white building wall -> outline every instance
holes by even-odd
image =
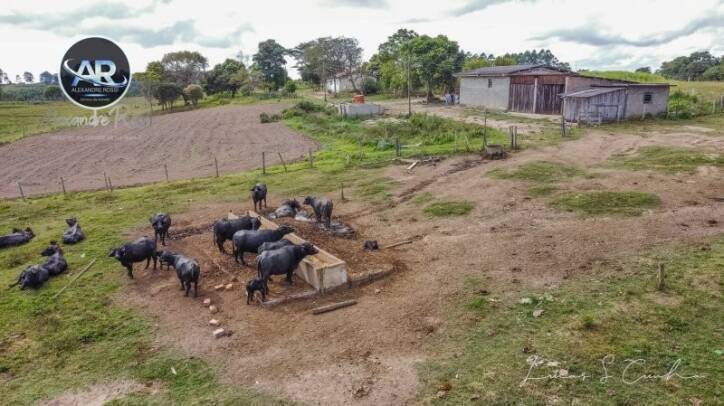
[[[627,88],[627,94],[625,116],[627,118],[640,118],[644,115],[655,115],[666,114],[668,111],[669,87],[655,87],[637,86]],[[643,104],[644,95],[651,92],[651,103]]]
[[[495,110],[506,110],[508,107],[510,87],[510,77],[462,77],[460,80],[460,104],[465,105],[483,107]],[[488,88],[489,80],[491,81],[492,86]]]

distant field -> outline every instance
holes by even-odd
[[[68,127],[63,121],[73,117],[89,117],[93,115],[92,111],[80,108],[66,100],[58,101],[12,102],[0,102],[0,144],[10,143],[29,135],[40,133],[49,132]],[[126,98],[111,108],[99,110],[97,114],[108,116],[117,114],[138,114],[149,110],[148,104],[141,96],[132,98]]]

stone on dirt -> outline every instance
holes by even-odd
[[[226,330],[222,328],[217,328],[219,329],[214,330],[213,334],[216,339],[226,336],[227,334]]]
[[[231,290],[233,289],[233,285],[234,284],[230,283],[226,285],[225,286],[225,290]]]
[[[212,305],[211,304],[211,299],[209,298],[205,298],[203,301],[203,305],[206,306]]]
[[[218,308],[216,306],[212,305],[210,307],[209,305],[209,310],[211,314],[214,314],[218,312]]]
[[[224,285],[222,284],[218,285],[217,285],[213,288],[217,291],[221,291],[220,290],[224,289]]]
[[[533,311],[533,316],[537,318],[541,316],[544,312],[544,310],[542,309],[537,309]]]
[[[213,326],[218,326],[220,325],[220,321],[216,319],[211,319],[209,322],[210,325]]]

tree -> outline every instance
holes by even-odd
[[[386,91],[399,94],[407,89],[407,65],[409,58],[402,54],[401,50],[404,44],[419,36],[415,31],[405,29],[401,29],[388,37],[387,41],[379,45],[378,49],[378,53],[372,56],[366,68],[368,74],[376,78],[379,86]],[[420,84],[419,78],[415,71],[410,71],[411,87],[418,88]]]
[[[460,50],[457,42],[449,40],[446,36],[442,35],[435,37],[431,37],[425,35],[414,38],[402,46],[402,54],[407,55],[411,58],[415,70],[426,85],[428,102],[433,100],[433,88],[438,87],[452,88],[454,84],[454,79],[453,74],[460,71],[463,65],[465,55]]]
[[[349,76],[354,92],[360,92],[357,85],[359,77],[359,80],[360,85],[363,77],[361,70],[362,60],[362,50],[357,39],[345,37],[338,37],[332,43],[339,48],[339,53],[341,57],[341,61],[343,66],[343,71]]]
[[[30,72],[27,71],[23,73],[23,78],[26,84],[27,83],[33,83],[34,79],[34,75]]]
[[[712,81],[724,81],[724,59],[719,65],[713,66],[707,69],[702,75],[702,79]]]
[[[21,84],[19,83],[23,83],[23,81],[22,77],[18,74],[17,76],[16,74],[16,83]]]
[[[207,74],[205,86],[206,91],[210,94],[214,94],[227,91],[231,92],[231,97],[234,98],[237,91],[244,83],[247,75],[245,66],[237,60],[233,59],[226,59],[223,63],[215,65],[213,69]]]
[[[168,108],[172,108],[175,101],[180,97],[184,95],[183,90],[178,84],[165,82],[157,84],[153,89],[153,96],[157,99],[163,110]]]
[[[45,89],[44,94],[45,99],[50,100],[58,100],[62,99],[63,96],[60,87],[55,85],[50,85]]]
[[[49,85],[53,84],[53,76],[50,72],[46,71],[43,71],[39,76],[39,82],[44,84]]]
[[[284,87],[284,90],[286,94],[292,94],[296,93],[297,87],[296,83],[294,81],[290,80],[289,82],[288,80]]]
[[[258,52],[253,56],[253,60],[262,74],[263,79],[271,90],[278,90],[285,83],[287,76],[285,67],[286,61],[284,57],[287,53],[287,50],[273,39],[270,39],[259,43],[258,48]]]
[[[193,106],[197,105],[198,101],[204,97],[203,89],[199,85],[191,84],[186,87],[183,91],[186,97],[190,101]]]
[[[667,78],[682,80],[702,80],[704,73],[709,69],[721,63],[721,59],[713,56],[707,51],[693,53],[688,56],[681,56],[669,61],[663,62],[657,73]]]
[[[133,74],[134,81],[140,84],[140,90],[142,95],[148,102],[152,109],[153,103],[152,103],[156,93],[155,88],[162,82],[164,74],[164,69],[161,62],[155,61],[147,64],[146,71]]]
[[[208,59],[196,51],[179,51],[165,54],[160,62],[163,74],[163,80],[175,83],[180,86],[185,86],[189,84],[201,82],[204,72],[208,65]]]
[[[635,72],[642,73],[646,73],[651,74],[652,72],[650,67],[646,66],[647,67],[640,67],[635,70]]]

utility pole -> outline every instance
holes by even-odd
[[[322,89],[324,94],[324,98],[325,104],[327,101],[326,80],[326,75],[325,62],[323,58],[322,60],[322,74],[323,78]]]
[[[410,68],[411,63],[410,56],[408,53],[407,64],[407,85],[408,107],[408,118],[411,117],[411,89]]]

